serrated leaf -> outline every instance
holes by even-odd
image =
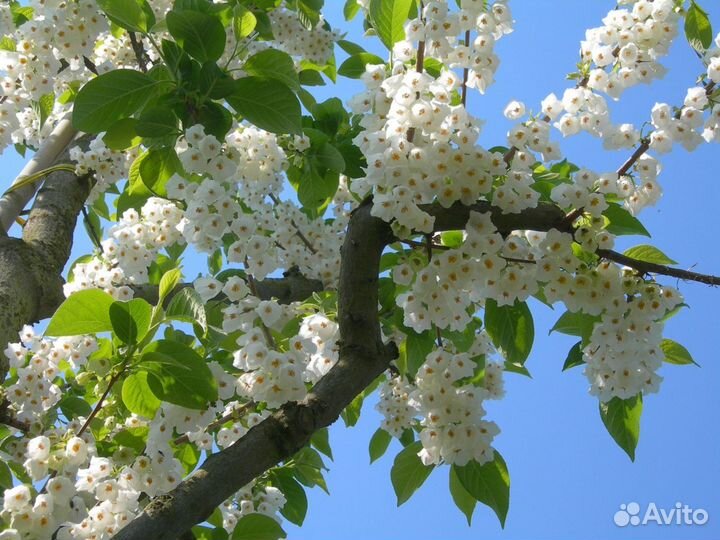
[[[695,0],[692,0],[690,6],[686,12],[684,30],[688,41],[692,47],[702,52],[710,48],[712,44],[713,36],[713,32],[710,20],[706,11],[701,8]]]
[[[384,455],[388,448],[392,440],[392,436],[388,432],[381,428],[378,428],[370,439],[369,446],[370,463],[372,463]]]
[[[409,16],[410,10],[413,4],[413,0],[371,0],[369,6],[369,18],[378,36],[386,47],[391,50],[396,42],[405,38],[404,25]]]
[[[605,426],[612,437],[621,448],[627,453],[631,460],[634,461],[636,447],[639,439],[640,429],[640,422],[643,402],[641,393],[636,396],[624,400],[617,397],[612,398],[608,403],[599,402],[601,418]]]
[[[115,301],[109,294],[97,289],[89,289],[80,291],[74,293],[61,304],[51,319],[45,332],[45,336],[69,336],[85,334],[93,334],[101,332],[112,331],[112,324],[109,313],[110,307]]]
[[[175,9],[167,13],[166,18],[168,30],[185,52],[200,62],[217,61],[223,54],[226,42],[226,35],[222,24],[218,18],[208,14],[184,9],[180,10]]]
[[[391,471],[391,479],[393,487],[397,497],[397,504],[399,506],[408,500],[416,490],[420,488],[432,471],[434,466],[428,466],[424,465],[417,454],[422,449],[422,445],[420,441],[416,441],[404,448],[395,458]]]
[[[243,70],[250,75],[270,79],[275,79],[281,82],[291,89],[298,90],[300,86],[297,72],[295,70],[295,65],[293,60],[287,53],[274,49],[267,49],[248,58],[243,66]]]
[[[668,338],[662,340],[660,346],[664,353],[664,361],[671,364],[680,365],[697,364],[688,350],[682,345]]]
[[[263,514],[254,513],[243,516],[237,523],[232,536],[232,540],[278,540],[286,537],[286,533],[281,527],[276,520]]]
[[[227,99],[228,103],[247,120],[262,129],[279,134],[298,134],[302,133],[301,109],[298,99],[289,87],[277,80],[251,76],[240,79],[235,82],[235,91]]]
[[[472,517],[477,501],[463,486],[458,478],[454,467],[450,467],[449,474],[449,491],[454,502],[457,507],[466,517],[469,526],[471,525]]]
[[[148,382],[148,374],[145,370],[129,374],[123,383],[121,393],[122,401],[129,411],[149,419],[153,419],[161,404],[161,402],[155,395],[150,388]]]
[[[100,75],[86,83],[79,91],[74,101],[72,120],[73,126],[78,130],[90,133],[97,133],[107,130],[117,121],[133,114],[152,98],[158,90],[167,83],[157,81],[140,72],[127,69],[118,69]]]
[[[534,327],[532,315],[526,303],[517,301],[511,306],[499,306],[495,300],[487,299],[485,307],[485,327],[495,346],[501,349],[507,361],[511,363],[524,364],[532,348],[534,337]]]
[[[473,460],[464,466],[452,465],[460,483],[470,495],[493,510],[499,519],[502,527],[504,528],[509,507],[510,489],[510,479],[506,464],[499,452],[495,451],[493,460],[482,465]]]
[[[646,262],[663,265],[674,265],[679,263],[670,258],[657,248],[650,245],[640,245],[629,249],[624,252],[625,256],[641,261]]]

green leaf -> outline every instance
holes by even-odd
[[[601,417],[604,424],[610,434],[616,442],[628,455],[633,462],[635,458],[635,450],[638,442],[640,429],[640,420],[642,412],[642,393],[636,396],[625,400],[615,397],[608,402],[599,404]]]
[[[471,525],[472,517],[477,501],[463,486],[458,477],[454,467],[450,467],[449,478],[449,490],[453,500],[458,509],[465,515],[469,526]]]
[[[478,501],[490,507],[496,514],[500,521],[502,527],[504,528],[509,507],[510,489],[510,479],[506,464],[499,452],[495,451],[493,460],[481,465],[474,460],[463,466],[452,465],[460,483],[468,493]]]
[[[358,44],[348,40],[342,39],[337,41],[337,45],[339,45],[348,55],[352,55],[367,52],[364,48]]]
[[[39,122],[40,127],[44,126],[45,122],[52,112],[55,102],[55,95],[52,93],[42,95],[39,100],[33,103],[33,105],[36,110],[38,116]]]
[[[425,331],[419,334],[411,330],[407,332],[406,345],[407,365],[406,367],[408,375],[413,376],[416,374],[419,368],[425,361],[427,356],[435,348],[435,339],[434,332],[430,330]]]
[[[155,395],[150,388],[148,381],[149,375],[147,371],[138,371],[129,375],[123,383],[121,393],[122,401],[129,411],[149,419],[153,419],[162,402]]]
[[[134,32],[147,33],[150,28],[155,24],[155,17],[151,7],[146,0],[98,0],[98,4],[103,11],[112,22],[125,29]]]
[[[366,52],[361,52],[352,55],[343,62],[338,69],[338,74],[353,79],[359,79],[366,71],[366,65],[380,65],[385,63],[385,61],[376,55]]]
[[[309,447],[305,447],[295,454],[292,459],[293,463],[292,466],[295,476],[299,482],[308,487],[320,486],[325,492],[329,494],[328,488],[324,478],[322,472],[326,468],[320,455],[317,451]]]
[[[86,417],[91,413],[92,408],[86,400],[75,396],[69,395],[60,400],[59,407],[65,417],[70,420],[79,417]]]
[[[378,428],[373,435],[370,441],[369,446],[370,463],[372,463],[384,455],[387,450],[392,439],[392,437],[388,432],[381,428]]]
[[[201,62],[210,61],[217,61],[223,54],[226,42],[226,35],[222,24],[218,18],[198,11],[184,10],[172,10],[166,14],[167,29],[179,45],[192,57]]]
[[[144,105],[158,90],[167,83],[157,81],[140,72],[127,69],[118,69],[103,74],[91,80],[80,89],[74,101],[72,120],[74,127],[80,131],[91,133],[97,133],[107,130],[118,120],[129,117]]]
[[[68,336],[86,334],[93,334],[101,332],[112,331],[113,327],[110,317],[110,307],[115,301],[108,293],[95,289],[81,290],[74,293],[61,304],[51,319],[45,332],[45,336]]]
[[[200,455],[200,451],[194,444],[186,443],[179,446],[174,452],[174,457],[178,459],[184,468],[186,474],[190,474],[196,467],[199,461]]]
[[[243,66],[243,70],[250,75],[270,79],[275,79],[281,82],[291,89],[298,90],[300,86],[298,75],[295,69],[294,61],[287,53],[274,49],[267,49],[248,58]]]
[[[173,111],[166,107],[155,107],[142,112],[135,127],[135,132],[142,137],[163,137],[172,135],[178,132],[177,124],[178,120]]]
[[[660,346],[665,355],[664,361],[671,364],[680,365],[684,365],[693,364],[698,365],[694,360],[688,350],[682,345],[670,339],[663,339]]]
[[[107,131],[102,140],[109,149],[120,151],[135,147],[143,140],[138,135],[135,129],[138,120],[134,118],[124,118],[114,123]]]
[[[174,341],[160,340],[150,344],[144,349],[141,360],[141,366],[149,372],[148,385],[157,398],[162,400],[189,408],[199,410],[207,409],[208,403],[214,403],[218,398],[216,381],[205,360],[195,351],[191,348]]]
[[[300,173],[302,177],[297,188],[298,199],[305,208],[314,209],[321,208],[327,205],[328,201],[335,195],[339,184],[339,177],[337,172],[329,171],[324,174],[320,175],[314,167],[304,173]]]
[[[631,215],[627,210],[615,203],[610,203],[607,209],[603,212],[604,216],[608,219],[609,223],[606,227],[607,232],[617,235],[642,235],[650,237],[650,234],[638,219]]]
[[[585,364],[583,359],[582,346],[582,342],[578,342],[571,348],[566,359],[562,368],[562,371],[565,371],[573,367],[579,366]]]
[[[286,533],[277,522],[276,520],[263,514],[254,513],[243,516],[238,522],[233,532],[232,540],[278,540],[286,537]]]
[[[193,287],[185,287],[175,294],[169,304],[166,311],[166,318],[179,321],[186,322],[191,324],[196,323],[201,326],[203,330],[207,330],[207,319],[205,307],[201,297]]]
[[[149,330],[152,316],[152,307],[148,302],[141,298],[137,298],[126,302],[117,301],[110,305],[109,312],[111,321],[115,335],[122,341],[127,344],[133,344],[143,339]]]
[[[699,6],[695,0],[691,0],[691,4],[686,13],[684,26],[686,37],[691,46],[700,52],[704,52],[711,47],[713,38],[713,32],[710,20],[707,13]]]
[[[159,284],[158,295],[158,305],[162,305],[167,296],[179,283],[182,276],[182,271],[177,267],[166,272],[162,277]]]
[[[267,79],[251,76],[236,80],[234,93],[226,98],[228,103],[247,120],[262,129],[279,134],[302,134],[301,108],[298,99],[289,87],[275,79]]]
[[[182,165],[173,147],[165,147],[161,148],[152,148],[147,151],[139,165],[139,175],[142,182],[151,192],[160,196],[164,196],[167,194],[165,186],[170,177],[174,174],[182,171]]]
[[[404,24],[408,18],[413,2],[413,0],[370,0],[369,9],[369,17],[372,24],[381,40],[389,50],[392,50],[394,44],[398,41],[404,39]]]
[[[361,7],[357,0],[346,0],[343,10],[343,14],[346,21],[351,21],[357,14],[360,10]]]
[[[558,332],[563,334],[581,337],[583,342],[587,343],[591,336],[593,329],[595,323],[600,321],[600,317],[579,312],[575,313],[566,310],[560,317],[549,333]]]
[[[0,488],[7,489],[12,488],[14,484],[11,470],[8,466],[4,461],[0,461]]]
[[[327,428],[323,428],[323,429],[316,431],[312,436],[310,440],[312,446],[332,460],[333,456],[331,448],[329,441],[329,431]]]
[[[674,265],[679,263],[670,258],[657,248],[650,245],[640,245],[629,249],[624,252],[625,256],[641,261],[657,264],[666,265]]]
[[[233,29],[236,39],[240,40],[250,35],[255,30],[257,23],[257,19],[253,13],[242,5],[238,4],[233,8]]]
[[[301,526],[307,513],[308,503],[305,491],[301,484],[294,478],[289,470],[285,469],[275,469],[271,475],[272,483],[286,496],[286,502],[280,511],[285,518],[292,523]]]
[[[452,248],[456,248],[462,245],[463,241],[463,231],[446,231],[441,233],[441,244],[448,247]]]
[[[495,346],[501,349],[507,361],[511,363],[524,364],[531,350],[534,338],[534,328],[532,315],[526,303],[516,301],[513,306],[499,306],[495,300],[487,299],[485,307],[485,327]]]
[[[355,425],[358,421],[360,417],[361,412],[364,399],[363,394],[358,394],[346,407],[341,413],[341,415],[345,423],[346,427],[351,427]]]
[[[403,449],[395,458],[391,471],[391,479],[397,498],[398,507],[408,500],[416,490],[420,488],[432,471],[434,466],[424,466],[417,453],[422,449],[422,445],[420,441],[416,441]]]

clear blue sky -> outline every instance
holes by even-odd
[[[372,401],[366,404],[358,426],[350,430],[337,423],[330,432],[335,459],[327,478],[331,497],[317,489],[309,492],[310,508],[303,528],[284,524],[292,540],[385,540],[405,538],[420,540],[499,538],[507,540],[684,539],[720,539],[720,398],[719,319],[720,290],[696,284],[678,283],[690,307],[668,323],[665,335],[685,345],[702,367],[663,366],[661,393],[646,398],[636,462],[632,463],[608,435],[599,418],[597,400],[590,396],[580,368],[562,374],[561,367],[573,339],[547,332],[561,312],[534,305],[536,343],[527,364],[534,379],[511,374],[506,377],[507,398],[489,404],[489,415],[503,430],[494,443],[508,463],[512,481],[510,510],[504,532],[490,509],[478,506],[471,528],[452,502],[447,489],[447,467],[439,467],[410,501],[397,509],[389,474],[398,443],[377,463],[368,465],[368,440],[381,421]],[[511,2],[517,29],[497,45],[502,61],[496,83],[484,97],[472,92],[469,101],[472,112],[487,121],[482,140],[486,147],[504,143],[509,123],[501,114],[509,99],[519,99],[535,110],[549,92],[561,93],[567,84],[564,76],[574,68],[585,29],[597,25],[614,3],[600,0],[516,0]],[[665,194],[658,206],[646,210],[641,217],[653,237],[651,241],[686,268],[720,274],[717,215],[720,198],[716,161],[719,147],[706,145],[690,155],[681,148],[662,158],[664,170],[660,179]],[[671,69],[665,80],[630,90],[613,110],[613,120],[642,124],[656,100],[678,105],[701,70],[701,64],[680,37],[665,62]],[[616,527],[612,519],[620,504],[634,501],[670,509],[677,501],[707,510],[710,518],[706,526]],[[562,143],[570,161],[601,171],[615,170],[628,157],[628,152],[603,152],[601,142],[586,135]],[[360,87],[344,80],[337,86],[319,90],[320,96],[338,95],[347,101]],[[344,27],[341,0],[327,0],[326,14],[333,26]],[[1,157],[8,183],[20,168],[22,162],[9,151]],[[360,39],[357,19],[348,37],[379,53],[375,38]],[[720,30],[720,7],[712,0],[702,3]],[[647,242],[647,238],[622,239],[621,248]],[[74,251],[74,257],[88,251],[84,240]]]

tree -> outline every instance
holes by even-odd
[[[331,453],[324,429],[341,415],[349,426],[355,423],[363,398],[379,388],[384,423],[371,440],[371,455],[382,455],[393,435],[403,443],[391,476],[400,503],[407,500],[437,466],[448,466],[451,497],[470,516],[477,501],[489,505],[504,523],[510,498],[506,462],[491,446],[498,427],[484,417],[483,400],[502,397],[502,372],[523,373],[535,335],[528,298],[566,307],[554,330],[578,337],[564,367],[583,366],[609,433],[633,459],[643,395],[658,390],[661,362],[693,363],[684,346],[662,337],[663,322],[682,308],[682,296],[657,275],[718,285],[718,277],[682,270],[658,248],[643,244],[623,253],[612,250],[615,236],[648,234],[636,216],[660,196],[657,155],[680,143],[687,148],[718,138],[720,58],[708,17],[696,2],[642,1],[613,10],[584,43],[573,89],[544,100],[537,115],[512,101],[504,113],[518,122],[501,146],[485,149],[477,144],[479,123],[464,110],[470,93],[490,86],[498,63],[493,43],[513,28],[507,3],[379,1],[345,3],[347,19],[363,14],[367,28],[391,50],[391,63],[344,39],[323,21],[319,1],[158,2],[105,0],[93,2],[3,6],[4,116],[2,133],[19,151],[38,150],[0,205],[2,228],[22,220],[22,238],[0,238],[1,342],[6,343],[3,451],[13,458],[2,469],[6,537],[67,538],[92,530],[100,537],[133,538],[276,538],[284,534],[274,516],[301,523],[307,507],[303,486],[323,486],[323,457]],[[663,74],[662,58],[682,24],[704,75],[679,107],[655,105],[647,131],[611,123],[605,98]],[[582,130],[602,138],[607,149],[627,148],[628,160],[612,173],[584,170],[564,158],[551,136],[552,126],[568,137]],[[318,102],[307,89],[339,76],[361,78],[368,89],[344,106],[339,98]],[[75,222],[81,213],[97,250],[73,265],[63,285]],[[182,256],[187,246],[208,256],[204,276],[183,284]],[[22,325],[51,317],[43,336]],[[336,70],[335,44],[348,56]],[[282,190],[285,180],[297,191],[292,197]],[[32,199],[26,221],[18,216]],[[103,241],[103,222],[113,223]]]

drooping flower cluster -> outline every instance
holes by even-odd
[[[484,419],[485,411],[482,404],[485,399],[498,399],[504,395],[502,379],[503,367],[486,359],[494,350],[486,334],[479,334],[471,350],[466,353],[454,353],[445,349],[439,349],[429,353],[420,367],[413,384],[400,377],[394,377],[383,383],[377,408],[383,416],[381,427],[399,439],[405,429],[414,427],[419,416],[420,438],[423,448],[418,454],[425,465],[443,463],[464,465],[472,459],[481,464],[493,459],[492,440],[499,432],[497,425]],[[480,365],[482,373],[481,383],[471,381],[478,374],[477,358],[483,359]]]
[[[322,18],[310,29],[301,22],[298,12],[281,7],[272,11],[268,14],[273,26],[273,33],[275,46],[291,55],[302,58],[319,65],[325,65],[332,55],[335,42],[339,39],[339,34],[329,28]]]
[[[71,148],[69,154],[70,159],[75,163],[75,170],[77,175],[81,176],[92,172],[95,183],[88,198],[89,203],[95,201],[99,195],[105,192],[109,187],[127,176],[130,165],[138,156],[137,148],[126,151],[116,151],[108,149],[101,135],[91,141],[86,152],[77,146]]]
[[[664,354],[661,346],[663,325],[662,318],[682,303],[682,297],[675,288],[645,283],[632,277],[624,283],[628,299],[617,298],[603,313],[600,321],[595,324],[588,344],[583,350],[583,358],[586,363],[585,374],[591,384],[590,391],[605,403],[614,397],[625,399],[636,395],[657,392],[662,378],[656,372],[663,362]]]

